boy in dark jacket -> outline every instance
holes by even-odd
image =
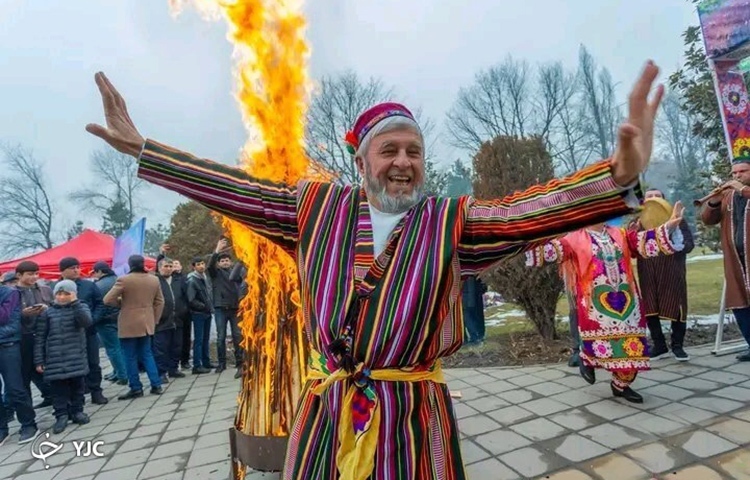
[[[44,312],[36,326],[35,360],[37,372],[44,374],[44,380],[50,384],[52,392],[54,413],[56,421],[53,427],[53,433],[60,433],[66,429],[69,419],[77,424],[87,424],[90,418],[83,412],[85,379],[90,370],[86,352],[87,344],[86,331],[93,323],[90,310],[86,304],[78,300],[76,283],[69,280],[62,280],[56,284],[54,289],[55,303]]]

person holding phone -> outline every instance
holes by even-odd
[[[52,399],[50,387],[43,379],[42,375],[36,371],[34,363],[34,349],[36,324],[42,314],[53,302],[53,293],[49,287],[38,283],[39,277],[39,265],[32,261],[23,261],[18,264],[15,270],[18,281],[17,288],[21,295],[21,313],[22,317],[21,326],[22,374],[25,388],[31,393],[31,382],[35,385],[42,395],[43,401],[33,407],[36,409],[52,406]]]

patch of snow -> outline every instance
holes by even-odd
[[[710,254],[708,255],[703,255],[691,257],[686,260],[687,263],[690,263],[698,261],[713,260],[721,259],[723,258],[723,254]]]
[[[483,301],[485,308],[495,306],[501,306],[505,303],[501,295],[495,292],[489,291],[483,295]]]
[[[486,318],[485,323],[486,326],[497,326],[504,325],[509,317],[525,317],[525,312],[521,310],[515,309],[510,311],[501,313],[497,313]]]

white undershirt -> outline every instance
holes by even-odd
[[[370,212],[372,228],[374,253],[375,257],[379,256],[384,250],[386,246],[389,237],[399,222],[406,214],[406,212],[395,214],[383,213],[368,203]]]

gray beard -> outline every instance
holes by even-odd
[[[385,185],[381,184],[379,180],[371,175],[367,163],[365,166],[364,189],[369,199],[376,199],[379,205],[378,209],[384,213],[393,214],[398,214],[406,212],[421,201],[424,196],[424,187],[423,183],[416,185],[410,195],[400,195],[395,197],[387,194]]]

